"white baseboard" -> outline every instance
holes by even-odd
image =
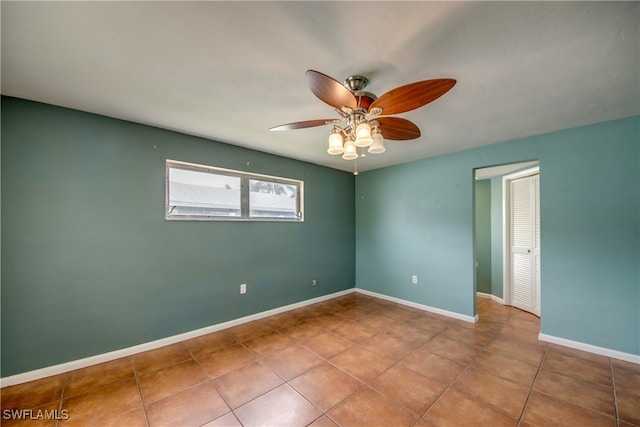
[[[503,299],[491,294],[481,292],[477,292],[476,295],[481,298],[490,299],[503,305],[504,305],[504,301]]]
[[[346,290],[318,297],[251,315],[176,335],[130,347],[118,350],[43,368],[14,375],[0,379],[0,387],[4,387],[23,383],[87,367],[93,365],[110,361],[135,354],[155,349],[228,328],[306,306],[352,293],[356,290],[352,288]]]
[[[640,355],[637,355],[592,345],[540,333],[538,339],[543,341],[588,352],[598,354],[604,356],[626,361],[633,363],[640,364]]]
[[[367,295],[386,300],[404,305],[426,311],[469,322],[475,323],[479,320],[478,315],[473,316],[465,315],[421,304],[406,300],[393,297],[359,288],[354,291]]]

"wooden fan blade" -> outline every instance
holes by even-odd
[[[320,72],[312,70],[307,70],[306,75],[307,84],[311,90],[320,100],[342,112],[343,105],[353,109],[357,109],[357,101],[352,92],[343,85],[334,79]]]
[[[343,121],[338,119],[318,119],[314,120],[310,120],[286,124],[275,126],[269,129],[271,131],[292,130],[319,126],[336,123]]]
[[[383,94],[372,103],[369,110],[377,107],[382,108],[382,114],[389,115],[404,113],[423,106],[435,100],[450,90],[456,83],[456,79],[432,79],[413,83],[399,87]]]
[[[384,139],[393,140],[409,140],[418,138],[421,134],[420,129],[412,122],[403,118],[393,117],[380,117],[376,119],[379,123],[380,130]]]

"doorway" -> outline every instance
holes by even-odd
[[[520,178],[539,173],[539,162],[535,160],[484,167],[474,170],[474,302],[476,298],[489,298],[504,305],[514,305],[512,295],[514,295],[512,285],[511,226],[509,206],[510,194],[509,182]],[[539,291],[533,300],[539,303],[531,311],[540,316],[540,310]],[[539,246],[538,244],[537,263],[532,264],[539,269]],[[535,270],[539,279],[539,270]],[[537,231],[541,230],[538,223]]]

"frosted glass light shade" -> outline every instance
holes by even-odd
[[[347,140],[344,146],[344,153],[342,157],[343,159],[348,160],[352,160],[357,158],[358,156],[356,146],[355,146],[353,141],[351,140]]]
[[[380,132],[374,132],[373,136],[372,134],[373,143],[370,147],[368,151],[370,153],[375,154],[379,154],[385,152],[384,142],[383,138]]]
[[[330,134],[329,141],[329,147],[327,152],[332,155],[336,155],[344,153],[343,138],[341,134],[337,132]]]
[[[365,147],[369,146],[373,143],[373,139],[371,137],[371,130],[370,126],[366,123],[362,123],[356,127],[356,134],[355,145],[358,147]]]

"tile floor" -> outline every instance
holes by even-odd
[[[475,325],[355,293],[158,349],[29,383],[1,389],[3,415],[5,409],[31,409],[34,417],[41,410],[67,410],[68,420],[2,420],[2,425],[57,426],[324,426],[640,426],[640,366],[538,341],[539,321],[535,316],[485,299],[478,299],[479,322]]]

